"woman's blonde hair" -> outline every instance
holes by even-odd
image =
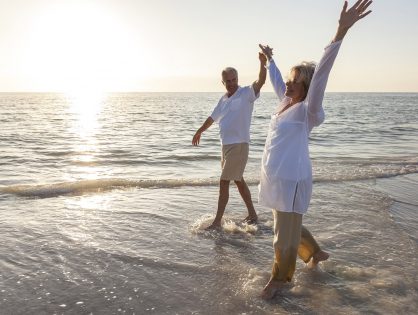
[[[291,68],[290,73],[294,72],[292,71],[297,71],[298,73],[297,81],[303,83],[305,95],[304,94],[303,100],[305,99],[308,92],[311,81],[315,70],[316,64],[315,62],[310,62],[304,61],[299,64]]]

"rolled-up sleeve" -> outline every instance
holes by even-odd
[[[281,100],[283,99],[286,87],[284,82],[280,71],[276,65],[274,60],[272,59],[269,61],[268,68],[270,80],[273,86],[274,90],[276,94],[279,98]]]
[[[322,104],[327,83],[329,76],[331,70],[341,45],[342,41],[338,41],[330,44],[326,47],[322,57],[315,70],[308,92],[305,102],[306,102],[308,106],[308,110],[309,120],[311,127],[320,125],[324,121],[325,115]]]

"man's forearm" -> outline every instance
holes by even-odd
[[[266,63],[260,62],[260,67],[258,80],[254,82],[253,86],[255,94],[257,95],[260,91],[263,85],[265,84],[267,72],[266,65]]]
[[[213,124],[214,120],[210,117],[209,116],[206,120],[198,130],[196,133],[202,133],[206,130]]]
[[[260,68],[258,81],[260,85],[260,89],[265,84],[266,78],[267,73],[266,64],[260,63]]]

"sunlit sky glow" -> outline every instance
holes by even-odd
[[[152,1],[138,0],[0,0],[0,92],[24,91],[65,92],[77,95],[108,92],[129,91],[221,91],[220,72],[226,65],[238,68],[241,85],[249,84],[258,77],[258,43],[265,43],[275,48],[275,58],[284,73],[294,64],[304,60],[318,60],[324,47],[334,35],[339,13],[344,1],[336,0],[309,1],[305,0],[259,0],[210,0],[156,0]],[[408,0],[375,0],[372,6],[373,13],[353,28],[346,38],[332,73],[327,91],[418,92],[418,25],[416,17],[418,1]],[[265,91],[271,91],[271,85],[267,83]]]

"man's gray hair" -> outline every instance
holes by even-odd
[[[223,69],[222,73],[222,77],[227,74],[227,73],[232,72],[236,75],[237,78],[238,76],[238,72],[235,68],[231,67],[227,67]]]

